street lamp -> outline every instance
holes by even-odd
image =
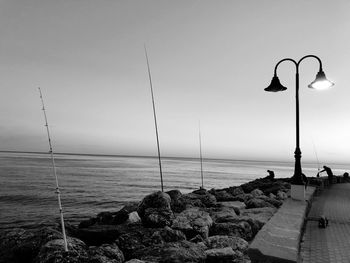
[[[276,65],[274,71],[274,75],[270,84],[267,88],[263,90],[270,92],[274,92],[283,91],[288,89],[281,84],[277,75],[277,69],[280,64],[285,61],[289,61],[293,63],[296,67],[296,148],[294,153],[295,161],[295,165],[294,174],[292,178],[291,185],[291,198],[299,200],[305,200],[305,192],[304,183],[301,165],[300,135],[299,134],[299,66],[302,61],[307,58],[314,58],[318,60],[319,64],[319,71],[316,76],[316,79],[312,83],[307,86],[310,88],[320,90],[326,89],[332,87],[334,84],[326,78],[325,73],[323,72],[321,59],[314,55],[308,55],[303,57],[297,62],[290,58],[286,58],[279,61]]]

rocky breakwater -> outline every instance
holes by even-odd
[[[55,228],[43,228],[35,230],[12,229],[1,233],[0,246],[0,263],[8,262],[19,263],[58,263],[79,262],[96,263],[144,263],[201,262],[205,263],[218,262],[250,262],[246,252],[249,243],[266,222],[271,218],[287,196],[289,184],[285,181],[268,178],[262,178],[237,187],[210,190],[200,189],[184,195],[178,189],[167,192],[156,192],[147,196],[139,203],[130,204],[115,212],[103,212],[92,218],[81,222],[78,227],[67,224],[68,242],[69,252],[64,252],[62,235]]]

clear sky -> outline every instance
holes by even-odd
[[[325,91],[310,90],[306,86],[314,80],[319,67],[317,61],[312,59],[305,60],[300,66],[300,102],[301,148],[304,161],[316,161],[315,149],[320,162],[336,161],[348,163],[350,155],[350,91],[348,87],[350,64],[350,1],[290,0],[224,0],[207,1],[203,0],[98,0],[0,0],[0,150],[47,151],[48,147],[37,86],[41,87],[44,95],[55,151],[60,152],[142,155],[157,155],[156,144],[147,69],[143,46],[147,46],[153,79],[162,154],[168,156],[198,156],[198,122],[201,121],[203,157],[246,159],[281,160],[292,161],[295,144],[295,68],[290,62],[279,66],[278,74],[282,84],[289,88],[286,92],[268,93],[263,90],[271,81],[275,64],[282,58],[289,57],[297,60],[308,54],[314,54],[322,58],[325,74],[336,84],[333,89]]]

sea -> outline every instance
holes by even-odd
[[[55,161],[65,221],[75,225],[84,220],[104,211],[117,211],[130,202],[139,201],[148,194],[161,189],[158,159],[154,157],[77,155],[69,154],[55,154]],[[18,227],[29,228],[40,226],[51,225],[59,221],[59,214],[54,171],[49,153],[18,153],[0,152],[0,229],[9,229]],[[276,177],[282,178],[293,176],[294,164],[289,162],[277,162],[237,160],[203,159],[204,189],[217,189],[238,185],[259,178],[267,176],[267,169],[274,170]],[[183,193],[187,193],[199,188],[201,183],[200,160],[193,158],[162,158],[162,163],[164,191],[178,189]],[[303,164],[303,172],[308,176],[315,176],[318,169],[318,164]],[[350,166],[338,164],[331,166],[336,175],[350,170]]]

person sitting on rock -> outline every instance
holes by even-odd
[[[327,167],[328,166],[323,166],[324,169],[319,172],[318,174],[322,172],[326,171],[326,172],[328,176],[329,184],[332,184],[333,180],[333,176],[334,176],[332,171],[331,168]]]

